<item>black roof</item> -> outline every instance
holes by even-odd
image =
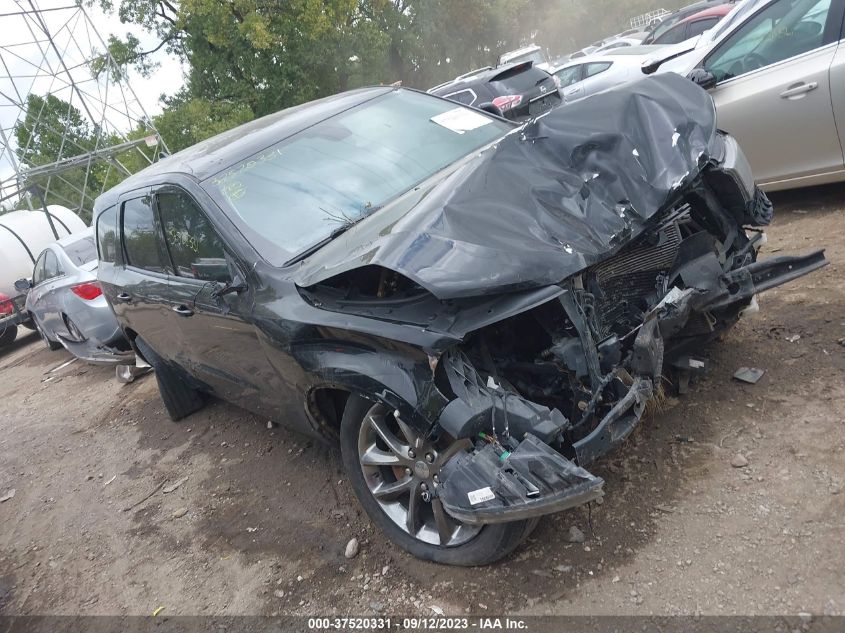
[[[387,86],[365,88],[342,93],[283,110],[252,121],[205,140],[157,162],[129,177],[97,198],[94,206],[95,214],[116,202],[122,193],[156,182],[162,174],[186,174],[200,181],[238,162],[315,124],[391,91],[403,89]]]

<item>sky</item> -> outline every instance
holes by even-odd
[[[176,93],[184,82],[184,71],[178,60],[162,50],[153,55],[153,60],[161,64],[148,79],[131,70],[124,86],[93,79],[86,63],[92,56],[92,51],[102,51],[110,33],[122,38],[128,31],[139,39],[144,50],[153,48],[159,43],[154,36],[133,25],[122,24],[116,14],[107,16],[96,6],[81,10],[74,0],[0,0],[0,127],[9,138],[16,120],[23,114],[17,104],[31,92],[43,95],[50,92],[72,104],[110,132],[125,133],[144,115],[151,117],[161,112],[160,96]],[[14,148],[7,148],[0,135],[0,182],[14,175],[11,152]],[[45,28],[53,36],[54,48],[49,45],[41,27],[35,18],[19,15],[23,11],[33,12],[30,2],[38,9]],[[56,79],[44,66],[49,66],[59,75]],[[79,90],[75,91],[67,77],[72,77]]]

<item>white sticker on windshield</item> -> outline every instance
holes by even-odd
[[[461,134],[478,128],[491,123],[492,119],[479,113],[463,107],[458,107],[433,117],[432,116],[431,121],[452,131]]]
[[[495,495],[492,491],[490,487],[485,487],[480,489],[468,492],[467,495],[471,505],[474,505],[495,499]]]

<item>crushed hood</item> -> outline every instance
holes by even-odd
[[[695,178],[715,150],[715,111],[711,97],[688,79],[672,74],[645,78],[559,108],[521,128],[432,183],[425,184],[378,211],[303,261],[295,275],[297,285],[307,287],[359,266],[376,264],[408,277],[442,299],[493,294],[557,283],[610,255],[641,232],[649,218],[662,210],[681,186]]]

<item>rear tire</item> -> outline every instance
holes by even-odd
[[[181,369],[166,362],[159,356],[141,339],[136,339],[135,344],[142,355],[154,369],[157,382],[162,400],[171,420],[178,421],[199,410],[205,405],[205,399],[202,393],[190,385]]]
[[[11,325],[7,325],[0,333],[0,348],[7,346],[14,342],[17,336],[17,326]]]
[[[354,492],[372,521],[397,545],[418,558],[439,563],[461,566],[476,566],[489,564],[508,555],[524,540],[537,524],[536,519],[499,524],[483,525],[478,532],[456,545],[438,545],[424,541],[413,535],[388,515],[374,495],[365,477],[359,450],[361,428],[372,413],[382,407],[356,395],[351,395],[346,405],[340,427],[340,440],[343,463]],[[458,523],[450,518],[450,522]]]

